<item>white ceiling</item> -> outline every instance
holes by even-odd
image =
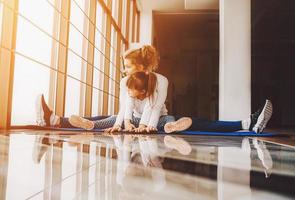
[[[179,12],[195,10],[205,10],[218,9],[219,5],[219,0],[138,0],[141,5],[142,9],[143,10],[147,9],[152,8],[153,11],[170,12]]]

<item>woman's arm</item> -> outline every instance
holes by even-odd
[[[150,109],[151,109],[150,119],[149,120],[148,127],[152,127],[156,128],[160,117],[162,108],[164,105],[167,97],[168,87],[168,80],[166,77],[162,76],[161,79],[158,79],[158,83],[157,92],[155,98],[152,102],[154,104],[152,104]]]

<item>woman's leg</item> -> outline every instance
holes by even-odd
[[[192,122],[193,120],[192,126],[187,130],[194,131],[218,132],[233,132],[241,130],[247,130],[254,131],[257,133],[261,133],[266,126],[272,115],[273,106],[270,100],[266,100],[265,104],[257,111],[249,116],[247,119],[239,121],[213,121],[201,119],[194,117],[192,117]]]
[[[201,119],[194,117],[192,117],[192,126],[187,130],[190,131],[197,131],[216,132],[233,132],[238,131],[243,129],[242,126],[242,121],[213,121]]]

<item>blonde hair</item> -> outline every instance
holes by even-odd
[[[128,59],[134,64],[138,66],[141,65],[143,66],[145,71],[154,71],[158,68],[159,60],[159,55],[157,51],[154,46],[148,45],[144,45],[140,48],[135,49],[131,50],[127,50],[124,54],[123,57],[124,59]]]

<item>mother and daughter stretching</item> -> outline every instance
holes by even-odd
[[[157,68],[159,60],[158,54],[155,48],[149,45],[144,46],[127,50],[123,56],[124,65],[127,76],[120,80],[120,93],[119,97],[120,103],[120,107],[118,115],[108,116],[101,116],[86,118],[74,115],[69,118],[62,117],[55,115],[45,102],[43,94],[38,96],[36,102],[36,112],[37,124],[40,126],[51,126],[65,128],[76,127],[88,130],[97,129],[103,129],[107,132],[114,132],[125,131],[141,133],[142,132],[149,132],[164,131],[167,133],[184,131],[185,130],[196,131],[219,132],[232,132],[242,130],[249,130],[258,133],[262,132],[271,117],[273,108],[271,102],[267,99],[263,107],[246,119],[238,121],[214,121],[204,120],[193,117],[176,117],[169,115],[165,105],[165,101],[167,96],[168,84],[167,78],[162,75],[154,72]]]

